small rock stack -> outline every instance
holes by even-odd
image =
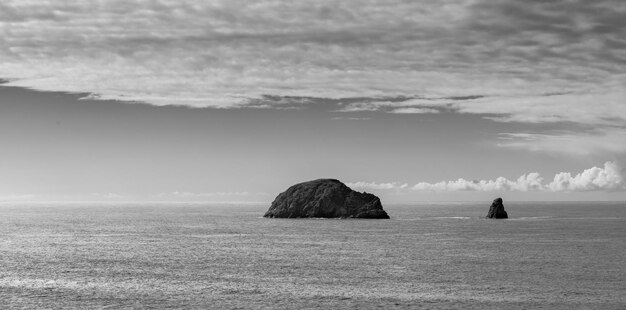
[[[504,209],[502,198],[496,198],[491,205],[489,211],[486,218],[504,219],[508,218],[508,214],[507,213]]]

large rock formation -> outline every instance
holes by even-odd
[[[487,213],[487,218],[495,218],[497,219],[508,218],[508,214],[507,213],[504,209],[502,198],[496,198],[491,205],[488,214]]]
[[[379,198],[372,194],[366,193],[362,193],[354,191],[338,180],[332,179],[320,179],[297,184],[290,187],[284,192],[278,195],[264,216],[272,218],[356,218],[389,219],[388,215],[383,209]]]

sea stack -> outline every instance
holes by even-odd
[[[279,194],[263,217],[276,218],[357,218],[380,219],[389,219],[388,214],[384,211],[379,198],[373,194],[354,191],[340,181],[333,179],[319,179],[311,181],[305,182],[294,185],[290,187],[284,192]]]
[[[489,211],[487,215],[487,218],[505,219],[508,218],[507,212],[504,209],[502,198],[496,198],[491,205]]]

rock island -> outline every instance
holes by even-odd
[[[351,189],[343,183],[335,179],[319,179],[311,181],[305,182],[294,185],[290,187],[284,192],[280,193],[272,203],[269,209],[263,217],[276,218],[356,218],[379,219],[389,219],[389,215],[384,211],[379,198],[373,194],[357,192]]]

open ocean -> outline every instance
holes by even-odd
[[[0,204],[0,309],[73,308],[159,308],[284,309],[320,308],[329,309],[405,308],[416,309],[626,309],[626,203],[509,203],[505,201],[505,208],[511,218],[507,220],[484,220],[490,203],[479,204],[384,205],[392,220],[280,219],[261,218],[269,205],[143,204]]]

